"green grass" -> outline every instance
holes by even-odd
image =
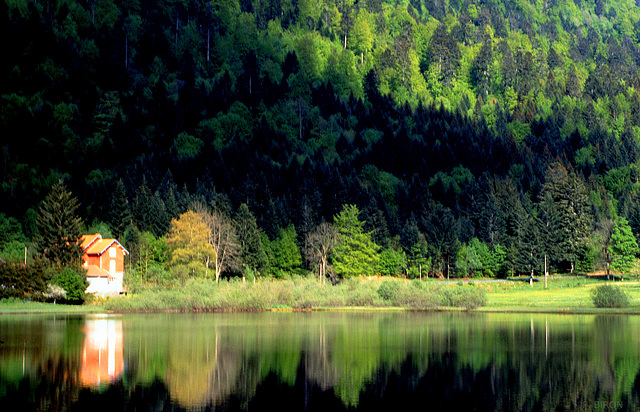
[[[608,282],[580,277],[563,277],[561,278],[548,278],[547,288],[544,287],[544,278],[532,285],[523,281],[508,281],[500,283],[490,283],[478,284],[487,294],[487,303],[482,310],[521,311],[537,311],[541,310],[563,312],[568,311],[572,312],[579,311],[585,312],[602,311],[594,306],[591,295],[591,290],[595,287],[605,284],[613,284],[623,289],[630,298],[630,306],[625,309],[617,310],[627,313],[640,313],[640,282]]]
[[[25,313],[89,313],[104,312],[104,308],[96,305],[70,305],[47,303],[40,302],[24,301],[16,299],[4,299],[0,301],[0,314]]]
[[[441,306],[454,306],[468,308],[476,307],[484,302],[484,292],[471,285],[463,286],[383,278],[379,279],[355,278],[346,280],[333,287],[329,282],[320,283],[314,278],[299,278],[287,280],[274,280],[262,279],[254,284],[250,282],[244,283],[236,281],[215,283],[211,281],[194,279],[187,281],[182,288],[147,290],[131,296],[110,299],[105,302],[105,309],[116,311],[154,311],[175,310],[179,311],[264,310],[300,310],[336,308],[379,308],[434,309]]]
[[[451,306],[465,307],[465,303],[458,301],[477,290],[484,296],[484,305],[477,309],[483,311],[518,312],[599,313],[621,313],[640,314],[640,282],[609,282],[581,277],[553,277],[548,279],[548,287],[544,288],[544,278],[530,286],[527,281],[475,282],[471,285],[447,284],[432,280],[425,282],[399,281],[385,278],[372,280],[360,279],[349,279],[336,286],[327,283],[321,284],[314,279],[302,278],[287,280],[261,280],[256,283],[228,282],[215,283],[201,280],[190,280],[184,287],[172,289],[151,289],[126,297],[113,298],[79,306],[23,301],[16,299],[0,300],[0,313],[90,313],[110,311],[158,311],[253,310],[333,310],[337,309],[360,310],[437,309],[460,310]],[[591,296],[592,289],[602,284],[612,284],[624,290],[629,298],[630,307],[622,309],[595,309]]]

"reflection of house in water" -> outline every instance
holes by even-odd
[[[121,375],[123,368],[123,340],[122,321],[119,319],[107,318],[88,318],[85,327],[85,337],[82,354],[82,362],[80,374],[81,383],[85,386],[97,386],[101,384],[111,382]]]

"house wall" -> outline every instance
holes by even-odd
[[[100,260],[99,256],[93,255],[85,255],[84,258],[87,265],[94,265],[100,267]]]
[[[95,257],[95,264],[90,259],[88,264],[94,264],[99,267],[105,270],[109,271],[110,269],[111,261],[115,261],[116,263],[115,267],[116,273],[124,274],[124,254],[122,248],[116,245],[110,247],[113,247],[116,249],[115,256],[111,258],[109,248],[99,257]]]
[[[124,290],[123,285],[123,274],[116,274],[115,277],[108,278],[106,277],[88,277],[89,286],[87,288],[86,293],[95,293],[101,296],[114,295],[118,295]]]

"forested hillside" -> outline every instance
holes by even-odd
[[[88,229],[111,230],[132,252],[132,265],[171,264],[164,241],[174,219],[199,202],[252,230],[252,218],[261,234],[259,259],[239,253],[235,271],[251,266],[264,274],[289,272],[314,265],[300,258],[321,221],[334,223],[340,233],[366,235],[360,247],[369,253],[368,273],[416,275],[418,266],[432,273],[454,276],[541,273],[545,254],[553,271],[628,270],[638,248],[635,238],[640,234],[640,6],[631,0],[466,0],[357,1],[349,0],[4,0],[0,5],[0,229],[0,255],[11,261],[35,234],[38,205],[60,177],[78,199]],[[343,277],[355,263],[337,254],[329,263]]]

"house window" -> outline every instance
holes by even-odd
[[[109,257],[111,258],[115,258],[116,256],[116,249],[115,247],[111,247],[109,250]]]

